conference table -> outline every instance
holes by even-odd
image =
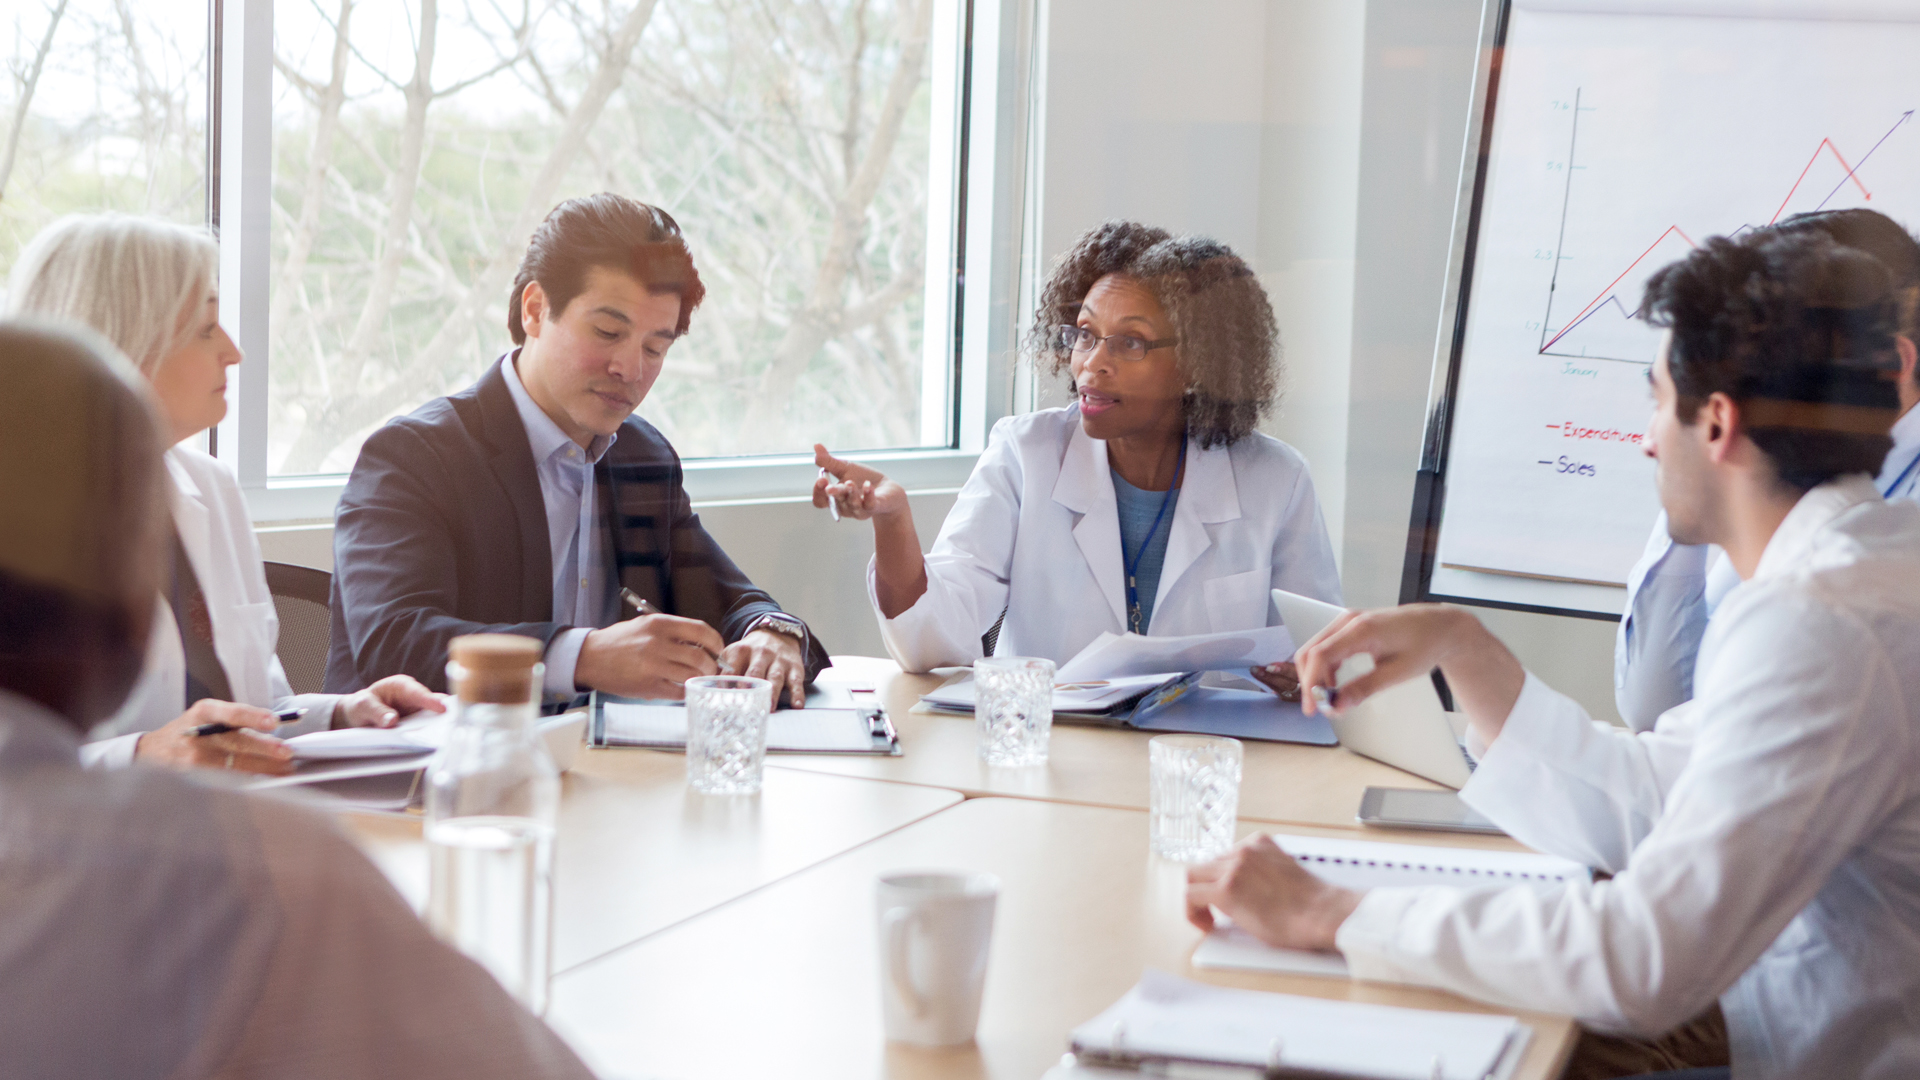
[[[1051,731],[1049,763],[1043,770],[990,768],[977,756],[975,726],[972,716],[931,712],[918,705],[919,697],[942,684],[951,673],[904,674],[892,660],[836,656],[819,680],[873,689],[879,693],[907,751],[902,757],[810,755],[770,756],[767,762],[776,768],[950,789],[970,797],[1001,796],[1141,810],[1148,809],[1148,733],[1084,724],[1056,723]],[[1356,818],[1362,792],[1369,786],[1441,790],[1442,785],[1332,746],[1246,741],[1238,816],[1253,821],[1361,828]]]
[[[555,916],[554,971],[561,972],[961,802],[961,794],[934,788],[870,783],[805,773],[767,771],[761,795],[753,798],[709,798],[687,788],[684,755],[647,750],[585,750],[564,778],[555,849]],[[424,910],[428,867],[419,818],[355,814],[350,823],[361,844],[417,910]]]
[[[831,677],[880,690],[906,751],[900,758],[772,755],[760,796],[711,799],[688,791],[682,755],[635,749],[584,750],[564,779],[556,852],[555,980],[548,1020],[605,1078],[814,1077],[1034,1079],[1061,1061],[1070,1031],[1119,999],[1150,967],[1215,985],[1432,1009],[1506,1013],[1436,990],[1320,977],[1195,969],[1187,959],[1203,935],[1184,921],[1184,868],[1155,857],[1148,848],[1146,732],[1056,725],[1047,765],[1023,770],[986,769],[976,759],[971,718],[913,712],[918,696],[942,678],[901,673],[890,661],[836,656]],[[928,868],[988,871],[1001,886],[979,1034],[969,1046],[935,1052],[887,1042],[881,1030],[874,879],[886,871]],[[1238,831],[1362,837],[1353,815],[1364,786],[1430,787],[1415,777],[1340,749],[1248,742]],[[424,899],[425,855],[417,819],[350,813],[350,829],[410,900]],[[1514,1077],[1539,1080],[1560,1075],[1579,1030],[1567,1017],[1517,1012],[1532,1034]],[[1504,837],[1366,830],[1364,836],[1399,842],[1523,850]]]

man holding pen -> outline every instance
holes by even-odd
[[[345,688],[399,672],[442,689],[447,641],[476,631],[518,633],[543,641],[547,702],[561,705],[587,689],[645,698],[680,699],[686,679],[725,671],[769,679],[777,699],[798,705],[827,655],[805,626],[750,581],[702,527],[683,487],[680,459],[660,432],[634,414],[661,372],[667,351],[686,330],[705,291],[677,223],[663,211],[613,194],[562,202],[536,230],[516,278],[507,318],[515,347],[489,366],[475,385],[389,423],[367,439],[341,498],[335,528],[334,633],[326,684]]]
[[[1671,332],[1651,373],[1656,407],[1646,442],[1676,542],[1720,544],[1743,579],[1717,612],[1703,643],[1695,696],[1640,734],[1589,721],[1576,703],[1541,684],[1468,612],[1434,604],[1344,615],[1299,651],[1300,678],[1338,709],[1439,666],[1470,721],[1469,745],[1480,765],[1460,797],[1525,844],[1612,872],[1612,879],[1539,894],[1525,889],[1383,888],[1360,894],[1326,885],[1261,838],[1189,874],[1189,917],[1207,928],[1219,911],[1270,944],[1343,952],[1355,976],[1426,984],[1509,1006],[1570,1014],[1597,1031],[1651,1040],[1716,1006],[1725,1019],[1725,1056],[1666,1064],[1730,1065],[1740,1078],[1835,1076],[1886,1078],[1920,1075],[1920,656],[1920,504],[1884,501],[1873,485],[1897,410],[1895,316],[1887,272],[1869,257],[1820,237],[1758,234],[1736,243],[1719,238],[1650,279],[1645,309]],[[1335,670],[1361,652],[1376,659],[1373,673],[1336,688]]]

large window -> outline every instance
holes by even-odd
[[[283,476],[346,471],[366,434],[389,418],[470,383],[508,346],[504,308],[528,232],[557,200],[605,189],[662,205],[683,225],[709,293],[641,411],[689,457],[805,452],[814,440],[849,449],[945,446],[951,441],[957,130],[958,0],[438,0],[275,0],[274,15],[273,156],[267,474]]]
[[[206,0],[18,0],[5,5],[6,76],[0,83],[0,252],[0,269],[10,270],[21,247],[46,224],[66,212],[116,210],[196,224],[207,221],[207,64],[209,21]]]
[[[609,190],[665,206],[684,226],[707,285],[707,299],[641,411],[694,460],[708,498],[783,496],[793,491],[801,459],[734,469],[728,459],[807,454],[812,442],[884,455],[919,484],[947,485],[1019,394],[1012,367],[1022,273],[1031,2],[1011,0],[13,0],[0,27],[8,65],[0,94],[0,273],[37,231],[63,212],[117,210],[219,227],[225,322],[246,350],[216,451],[236,467],[258,518],[322,518],[366,435],[388,419],[471,383],[509,345],[504,316],[512,276],[533,225],[562,198]]]

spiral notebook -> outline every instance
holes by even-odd
[[[775,710],[768,717],[767,746],[768,753],[901,755],[899,738],[877,693],[870,688],[817,683],[809,689],[804,708]],[[596,692],[592,698],[588,745],[595,747],[630,747],[684,751],[688,734],[687,711],[682,703],[628,699]]]
[[[1443,885],[1466,887],[1501,887],[1521,885],[1544,891],[1591,880],[1591,869],[1570,860],[1538,854],[1274,834],[1271,838],[1312,873],[1340,887],[1361,890],[1377,887]],[[1198,945],[1191,959],[1196,968],[1233,969],[1349,977],[1348,965],[1339,954],[1272,948],[1225,921]]]

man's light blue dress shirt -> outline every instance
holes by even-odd
[[[530,396],[517,374],[518,349],[501,365],[507,386],[526,432],[540,485],[548,527],[553,573],[553,622],[573,627],[554,637],[545,654],[545,691],[550,698],[572,698],[577,691],[574,674],[580,649],[589,631],[617,622],[618,605],[610,579],[605,536],[597,521],[594,470],[618,436],[597,436],[585,451],[564,433]]]

